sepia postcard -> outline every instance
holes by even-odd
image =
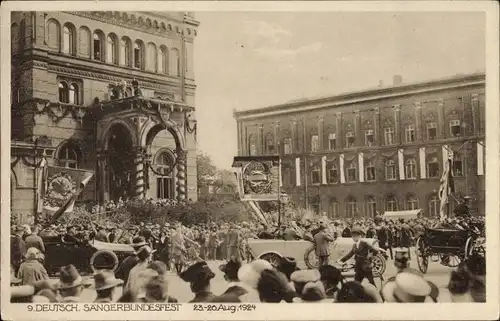
[[[474,320],[499,318],[498,248],[499,244],[499,25],[498,3],[489,1],[319,1],[3,1],[1,9],[1,179],[1,318],[7,320],[429,320]]]

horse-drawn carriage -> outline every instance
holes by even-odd
[[[456,267],[464,260],[474,252],[476,248],[475,244],[479,236],[478,233],[471,229],[455,229],[433,228],[426,228],[423,234],[416,240],[416,247],[417,263],[419,268],[422,273],[426,273],[428,268],[429,260],[436,261],[440,260],[442,264],[451,267]]]

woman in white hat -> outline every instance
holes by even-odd
[[[25,285],[32,284],[36,282],[49,279],[48,273],[44,267],[39,261],[41,253],[37,248],[32,247],[27,250],[25,255],[26,261],[21,264],[19,268],[18,274],[18,278],[22,280],[22,284]]]

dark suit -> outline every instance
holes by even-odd
[[[196,294],[194,299],[188,302],[189,303],[193,303],[212,302],[215,298],[216,300],[216,295],[215,295],[211,292],[200,292]]]
[[[333,238],[322,229],[317,233],[314,236],[314,240],[316,248],[316,254],[318,257],[319,262],[319,266],[326,265],[328,265],[328,258],[330,254],[329,246],[329,242],[333,242]]]
[[[354,244],[350,252],[340,260],[343,262],[348,261],[353,255],[355,260],[355,264],[354,269],[355,269],[355,273],[354,280],[360,282],[366,277],[371,284],[375,285],[372,272],[372,260],[373,252],[378,250],[372,248],[374,247],[361,239],[358,244]]]
[[[138,256],[134,254],[129,256],[124,259],[118,268],[116,273],[116,277],[123,280],[125,285],[126,285],[130,274],[130,272],[135,265],[139,262],[139,260]]]

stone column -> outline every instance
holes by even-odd
[[[355,115],[354,128],[355,142],[355,146],[359,146],[363,145],[363,141],[361,138],[361,120],[360,113],[359,109],[354,111]]]
[[[378,108],[374,108],[373,124],[374,138],[374,145],[376,145],[376,146],[380,144],[379,134],[380,132],[380,109]]]
[[[135,196],[139,198],[144,198],[145,183],[144,178],[144,156],[145,150],[141,147],[136,147],[135,150],[135,155],[134,164],[136,168],[135,179],[136,182],[135,187]]]
[[[480,134],[479,129],[479,122],[480,124],[479,117],[479,99],[478,94],[473,94],[471,98],[472,117],[473,127],[472,125],[474,135],[478,135]],[[468,135],[468,133],[465,134]]]
[[[422,106],[420,102],[416,102],[415,105],[415,113],[416,133],[416,140],[417,142],[421,142],[423,137],[422,116]]]
[[[187,197],[187,190],[186,167],[186,163],[187,151],[182,150],[178,150],[177,153],[177,158],[178,156],[177,163],[177,197],[178,201],[185,201]]]
[[[447,137],[446,131],[447,127],[445,123],[444,106],[444,99],[443,101],[442,99],[438,101],[438,123],[437,125],[439,130],[438,133],[438,139],[442,139]]]
[[[401,127],[400,129],[401,123],[400,119],[401,117],[401,106],[399,105],[394,105],[394,110],[395,136],[395,144],[398,145],[400,144],[402,140],[401,137]]]
[[[336,115],[336,134],[337,148],[339,149],[343,149],[344,145],[343,137],[342,132],[343,134],[342,123],[342,114],[341,112],[337,112]]]
[[[291,131],[292,145],[292,153],[297,153],[298,149],[298,144],[297,139],[298,141],[297,134],[297,120],[293,120],[292,123]]]
[[[275,122],[273,128],[274,142],[275,154],[279,155],[280,154],[279,147],[279,139],[278,135],[279,129],[279,122]]]
[[[319,145],[318,143],[319,150],[323,150],[324,148],[324,117],[322,116],[320,116],[318,120],[318,139]]]

